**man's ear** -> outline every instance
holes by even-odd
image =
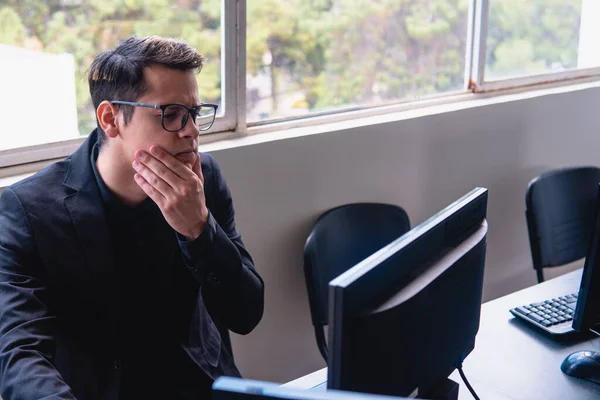
[[[97,107],[97,118],[103,131],[105,132],[108,137],[113,138],[117,137],[119,134],[119,125],[118,110],[113,104],[108,101],[104,101]]]

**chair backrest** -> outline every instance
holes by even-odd
[[[327,325],[328,295],[328,285],[331,280],[355,265],[373,253],[402,235],[410,229],[410,224],[408,216],[402,208],[394,205],[374,203],[355,203],[341,206],[331,209],[320,216],[314,224],[311,233],[306,242],[304,250],[304,269],[309,299],[312,321],[315,327]]]
[[[587,250],[593,225],[595,208],[600,180],[600,167],[574,167],[551,170],[539,176],[530,182],[526,195],[526,213],[531,251],[534,269],[538,270],[538,280],[543,268],[563,265],[585,257]]]

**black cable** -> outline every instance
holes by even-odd
[[[462,365],[460,365],[457,369],[463,381],[467,387],[471,394],[474,398],[476,400],[480,400],[480,399],[477,395],[467,379],[462,369]]]

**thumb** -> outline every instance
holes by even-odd
[[[197,175],[202,183],[204,183],[204,179],[201,168],[201,158],[199,152],[195,162],[192,167],[192,171]]]

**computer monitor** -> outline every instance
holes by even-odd
[[[600,256],[599,252],[600,248],[600,187],[597,201],[594,221],[589,222],[594,224],[584,265],[573,323],[573,328],[578,331],[582,332],[590,330],[595,332],[599,332],[600,324]]]
[[[583,270],[572,326],[578,332],[592,332],[600,336],[600,219],[600,185],[596,206],[595,217],[593,222],[593,228]],[[568,375],[600,384],[600,352],[586,350],[573,353],[566,357],[561,366],[561,370]]]
[[[329,343],[328,388],[342,390],[400,396],[416,395],[420,398],[432,398],[449,391],[458,391],[458,385],[447,379],[473,349],[479,325],[487,231],[486,215],[488,191],[484,188],[476,188],[434,216],[405,234],[330,282],[329,287]]]
[[[284,387],[274,383],[228,377],[220,377],[214,383],[212,389],[212,400],[252,400],[265,399],[276,400],[280,399],[309,400],[400,400],[405,398],[377,395],[366,395],[362,393],[356,393],[340,391],[312,391],[289,388]]]

